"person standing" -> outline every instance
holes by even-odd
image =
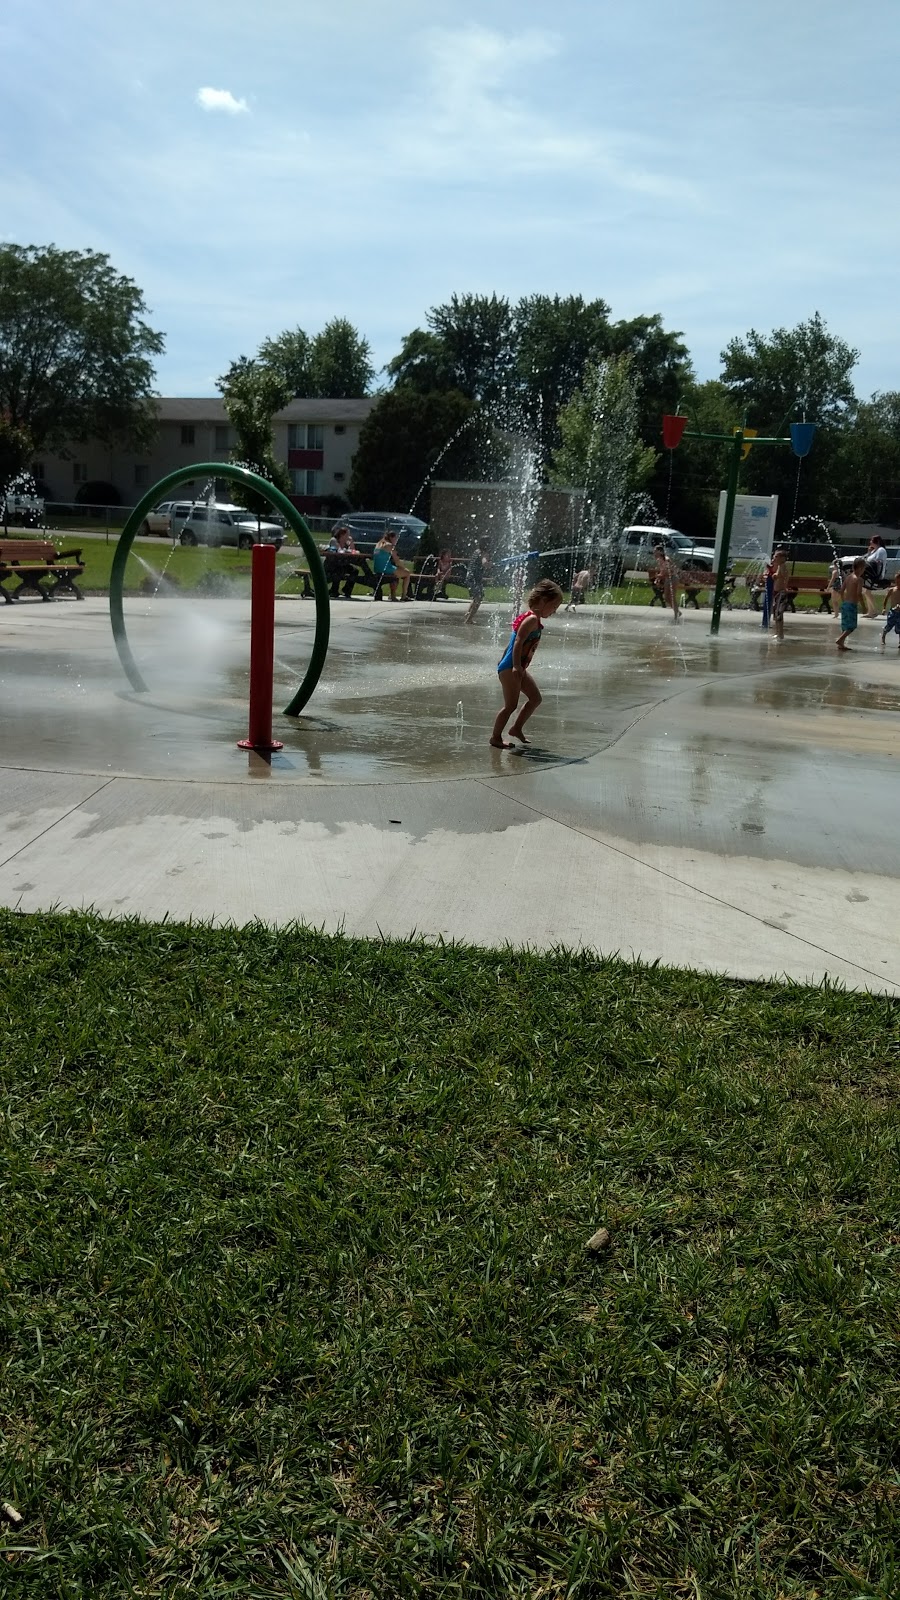
[[[450,548],[444,548],[438,553],[435,577],[432,593],[434,600],[448,600],[446,585],[451,580],[453,564]]]
[[[782,642],[784,638],[784,616],[790,602],[790,595],[786,565],[787,556],[784,549],[779,548],[774,553],[770,571],[772,593],[771,610],[776,641]]]
[[[593,573],[588,567],[574,574],[570,600],[564,610],[569,611],[574,611],[577,605],[585,604],[585,597],[593,585]]]
[[[840,618],[842,631],[836,642],[838,651],[846,652],[847,648],[845,641],[858,625],[858,608],[861,595],[866,562],[860,557],[854,561],[851,571],[844,580],[842,592],[841,617]]]
[[[469,562],[466,573],[466,584],[470,598],[470,603],[464,620],[466,624],[473,624],[484,595],[484,582],[486,559],[480,545],[476,545]]]
[[[840,613],[841,595],[843,580],[843,572],[841,564],[841,559],[836,553],[829,572],[829,588],[831,596],[831,607],[833,615],[838,618]]]
[[[867,552],[864,561],[862,596],[868,616],[874,617],[879,614],[874,598],[873,591],[882,587],[884,583],[884,575],[887,556],[883,539],[876,534],[869,541]]]
[[[525,702],[509,729],[510,736],[527,744],[523,725],[539,706],[542,698],[529,669],[530,663],[541,639],[544,619],[552,615],[564,601],[563,591],[551,579],[540,579],[527,596],[527,609],[514,619],[509,643],[497,669],[504,700],[503,706],[497,715],[489,742],[493,748],[502,749],[514,748],[503,738],[506,725],[524,694]]]

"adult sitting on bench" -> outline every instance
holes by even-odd
[[[343,582],[343,597],[348,600],[352,598],[354,586],[359,581],[374,589],[377,580],[363,555],[357,550],[349,528],[342,526],[335,529],[323,557],[324,572],[330,584],[330,594],[333,599],[338,597],[340,586]]]
[[[376,545],[373,555],[373,564],[376,575],[376,582],[372,599],[381,600],[383,586],[388,583],[391,593],[391,600],[397,600],[396,591],[399,580],[402,600],[409,600],[408,587],[412,575],[409,570],[397,557],[395,548],[398,534],[388,528]]]

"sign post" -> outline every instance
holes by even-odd
[[[684,425],[687,420],[678,415],[665,415],[663,419],[663,439],[667,448],[676,449],[682,438],[711,440],[730,444],[729,465],[724,514],[717,563],[717,575],[713,601],[710,633],[718,635],[727,572],[741,458],[749,447],[767,444],[789,444],[798,458],[807,455],[811,447],[816,425],[809,423],[793,423],[789,435],[761,437],[743,426],[734,430],[733,435],[708,433],[687,429]]]

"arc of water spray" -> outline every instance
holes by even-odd
[[[135,537],[149,511],[172,489],[186,480],[203,475],[239,483],[259,494],[282,515],[297,536],[307,561],[313,584],[316,622],[313,647],[305,676],[291,701],[284,709],[284,714],[297,716],[311,696],[321,675],[327,653],[330,628],[330,606],[327,583],[319,551],[307,524],[295,506],[275,485],[249,469],[232,463],[204,462],[180,468],[164,477],[145,494],[131,512],[120,535],[113,560],[110,579],[110,617],[114,640],[121,664],[133,688],[140,693],[147,692],[147,686],[131,652],[125,625],[123,601],[126,564]]]

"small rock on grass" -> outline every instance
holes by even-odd
[[[585,1246],[586,1251],[592,1253],[598,1253],[608,1248],[611,1242],[611,1235],[608,1229],[601,1227],[590,1237]]]

